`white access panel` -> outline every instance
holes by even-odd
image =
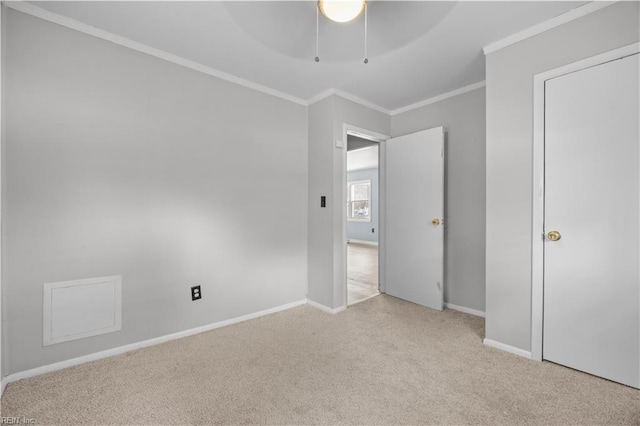
[[[122,280],[120,275],[87,279],[48,283],[43,284],[43,345],[45,346],[116,331],[121,329],[121,290]]]
[[[640,387],[640,173],[638,54],[548,80],[545,87],[545,206],[543,358],[567,366],[634,387]],[[560,239],[552,241],[549,231],[559,231]]]
[[[444,231],[444,127],[439,127],[390,139],[385,143],[386,155],[385,183],[386,187],[385,212],[386,290],[387,294],[438,310],[443,310]]]

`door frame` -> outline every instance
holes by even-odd
[[[544,147],[545,127],[544,123],[545,105],[545,84],[547,80],[636,54],[640,52],[640,42],[629,45],[534,75],[533,80],[533,152],[532,175],[532,218],[531,241],[531,261],[532,265],[531,274],[532,291],[531,318],[531,360],[542,361],[543,353],[543,305],[544,283],[544,168]]]
[[[385,262],[386,258],[385,243],[384,235],[385,229],[385,218],[384,203],[386,192],[385,175],[386,141],[390,136],[358,127],[347,123],[343,123],[343,133],[342,137],[343,143],[342,180],[342,218],[341,222],[342,232],[342,257],[344,261],[344,270],[339,284],[342,288],[338,290],[344,294],[345,306],[349,308],[347,281],[348,283],[347,234],[346,224],[347,222],[347,194],[346,190],[347,184],[347,142],[349,134],[378,143],[378,253],[378,289],[380,293],[384,293]]]

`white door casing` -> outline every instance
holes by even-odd
[[[545,84],[544,197],[544,232],[559,231],[561,238],[553,242],[547,237],[544,243],[543,343],[542,358],[631,386],[640,387],[640,158],[638,120],[638,54],[547,79]]]
[[[393,296],[439,310],[443,309],[444,284],[443,280],[444,258],[444,131],[442,127],[431,129],[391,139],[385,143],[386,147],[385,183],[386,187],[385,209],[386,293]]]
[[[342,215],[341,226],[342,238],[341,253],[339,254],[342,258],[344,267],[341,270],[341,278],[337,283],[338,286],[337,291],[343,294],[344,300],[344,306],[338,310],[346,309],[348,305],[348,288],[347,284],[348,280],[347,237],[346,222],[347,224],[347,196],[346,192],[347,184],[347,145],[348,135],[352,135],[378,143],[379,147],[378,155],[379,161],[378,215],[379,219],[378,230],[379,244],[378,248],[379,266],[378,272],[379,282],[379,291],[385,293],[384,279],[386,270],[384,266],[385,260],[385,209],[384,211],[385,189],[384,181],[385,171],[385,159],[386,155],[385,146],[389,136],[346,123],[343,126],[341,146],[343,159],[342,164]]]
[[[543,331],[543,291],[544,249],[545,241],[542,237],[544,232],[544,200],[545,188],[544,173],[545,93],[545,84],[547,80],[628,56],[640,53],[640,43],[634,43],[629,45],[609,51],[572,63],[534,75],[533,80],[533,127],[532,198],[531,256],[531,281],[532,285],[531,298],[531,347],[530,356],[533,360],[542,361]]]

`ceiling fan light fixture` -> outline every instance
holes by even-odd
[[[318,0],[318,6],[323,15],[334,22],[343,23],[348,22],[356,18],[361,13],[365,6],[365,0]]]

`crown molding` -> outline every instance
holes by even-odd
[[[361,105],[368,108],[379,112],[384,114],[391,115],[391,111],[374,103],[368,101],[351,94],[338,89],[334,89],[334,94],[342,98]]]
[[[330,96],[334,95],[350,101],[373,110],[389,115],[392,115],[390,110],[344,91],[337,89],[333,88],[324,91],[309,99],[306,103],[310,106]]]
[[[390,115],[390,110],[338,89],[329,89],[308,100],[299,98],[266,86],[261,85],[199,63],[115,34],[30,4],[22,0],[13,0],[4,2],[9,7],[17,11],[66,27],[106,41],[144,53],[149,55],[223,80],[304,106],[308,106],[332,95],[338,96],[376,111]]]
[[[236,76],[190,60],[109,32],[78,21],[19,0],[3,2],[6,6],[23,13],[93,36],[149,55],[223,80],[304,106],[308,105],[306,100],[285,93],[241,78]]]
[[[17,11],[54,23],[115,44],[132,49],[137,51],[217,78],[241,86],[304,106],[310,106],[330,96],[334,95],[381,113],[391,116],[434,103],[477,89],[485,85],[484,80],[425,100],[411,105],[393,110],[388,109],[344,91],[334,88],[326,90],[307,100],[259,84],[167,52],[129,39],[33,5],[22,0],[2,1],[6,6]]]
[[[511,45],[544,32],[602,9],[616,3],[617,1],[594,1],[566,12],[541,23],[533,26],[483,47],[483,51],[485,55],[492,53]]]
[[[335,89],[328,89],[324,91],[307,100],[307,105],[310,106],[325,99],[330,96],[335,95]]]
[[[483,80],[454,90],[449,92],[444,93],[410,105],[396,109],[390,112],[390,115],[394,116],[403,113],[432,104],[481,88],[486,86],[486,81]]]

